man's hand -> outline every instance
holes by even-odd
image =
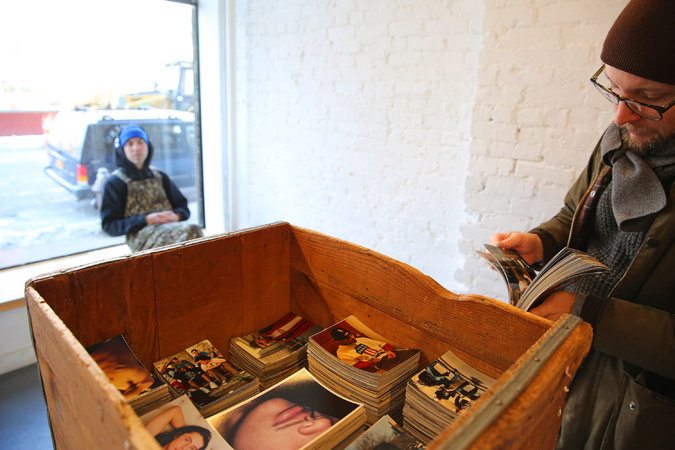
[[[542,302],[540,305],[529,310],[529,312],[550,320],[554,321],[561,317],[564,314],[569,314],[577,295],[564,291],[556,291]]]
[[[511,249],[517,252],[529,265],[543,260],[543,245],[541,239],[537,235],[532,233],[512,232],[506,233],[495,233],[490,236],[490,243],[498,247],[503,248]]]
[[[149,224],[158,224],[174,222],[178,222],[180,219],[179,215],[173,211],[160,211],[162,212],[157,212],[146,215],[146,222]]]

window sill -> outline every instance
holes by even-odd
[[[2,286],[2,290],[0,290],[0,312],[16,308],[23,307],[25,303],[24,297],[25,283],[30,279],[43,274],[78,266],[110,258],[122,256],[129,254],[129,249],[125,244],[106,248],[46,261],[3,270],[0,270],[0,286]]]

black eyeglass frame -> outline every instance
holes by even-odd
[[[654,121],[659,121],[663,118],[663,114],[668,110],[675,105],[675,100],[664,106],[657,106],[641,102],[635,100],[620,96],[608,88],[599,83],[597,79],[606,67],[604,63],[600,68],[590,79],[591,83],[597,88],[611,96],[612,97],[605,97],[614,104],[618,105],[622,100],[631,111],[643,118]],[[647,108],[651,108],[659,114],[659,118],[647,117],[632,107],[633,103]],[[613,102],[611,98],[616,99]]]

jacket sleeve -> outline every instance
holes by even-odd
[[[580,317],[592,325],[594,332],[593,345],[596,350],[611,355],[665,377],[675,380],[675,317],[667,311],[616,298],[607,298],[591,295],[583,297],[579,313]]]
[[[179,215],[181,222],[190,218],[190,212],[188,206],[188,202],[186,198],[175,184],[169,177],[168,175],[160,171],[163,186],[169,200],[173,208],[173,211]]]
[[[125,218],[125,214],[127,194],[127,187],[125,182],[116,176],[111,176],[105,184],[102,198],[100,214],[101,214],[101,226],[106,233],[111,236],[119,236],[128,234],[139,230],[147,225],[144,216],[140,215]]]

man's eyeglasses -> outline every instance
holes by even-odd
[[[619,96],[610,89],[600,84],[597,79],[605,68],[604,63],[597,72],[592,76],[590,80],[592,83],[604,97],[615,105],[617,105],[621,102],[624,102],[631,111],[643,118],[651,120],[658,121],[662,119],[664,113],[673,106],[675,105],[675,100],[664,106],[659,106],[651,105]]]

